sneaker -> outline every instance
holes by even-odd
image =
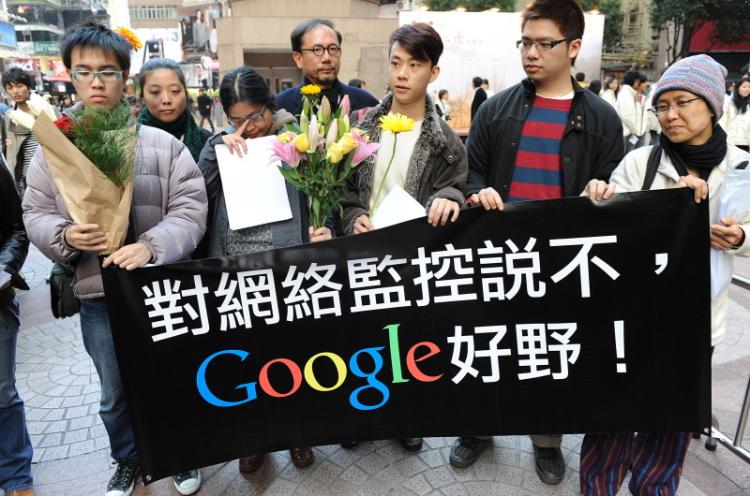
[[[191,495],[198,491],[201,487],[202,479],[200,470],[197,469],[174,475],[173,480],[176,490],[182,495]]]
[[[534,451],[536,471],[541,481],[550,485],[557,485],[563,480],[565,473],[565,465],[560,448],[541,448],[534,445]]]
[[[341,442],[340,445],[342,448],[347,449],[351,449],[357,446],[360,443],[357,441],[347,441],[345,442]]]
[[[139,463],[118,463],[114,474],[108,484],[105,496],[130,496],[134,489],[136,479],[140,471]]]
[[[412,452],[416,452],[420,451],[423,445],[423,438],[419,437],[415,437],[413,438],[400,438],[399,441],[403,448],[407,451]]]
[[[490,443],[491,439],[482,439],[470,436],[457,438],[450,452],[449,461],[452,466],[459,468],[467,468],[473,464],[478,458],[481,453]]]
[[[27,489],[16,491],[11,492],[6,494],[1,488],[0,490],[0,496],[34,496],[35,493],[34,493],[33,489],[29,488],[30,489]]]

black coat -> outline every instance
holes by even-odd
[[[470,118],[472,123],[479,108],[487,99],[487,95],[486,91],[482,88],[476,88],[474,94],[474,96],[472,100]]]
[[[332,109],[335,113],[341,98],[345,95],[349,95],[350,105],[351,111],[353,111],[365,108],[374,107],[380,102],[371,94],[365,90],[344,84],[337,80],[329,91],[336,94],[336,101],[330,101]],[[298,86],[288,89],[280,93],[275,96],[275,105],[277,109],[284,109],[296,117],[300,115],[303,107],[301,90],[302,84]],[[303,84],[308,84],[307,79]]]
[[[535,99],[535,85],[527,79],[520,83],[497,94],[482,105],[472,123],[467,143],[469,173],[465,192],[467,196],[491,186],[507,201],[522,129]],[[580,86],[571,78],[574,89],[574,96],[566,127],[562,138],[560,152],[565,196],[578,196],[591,179],[607,180],[624,155],[621,122],[614,108],[598,96]]]
[[[197,96],[197,101],[199,113],[203,116],[210,116],[211,110],[213,103],[213,99],[206,94]]]
[[[28,251],[29,243],[22,218],[21,203],[14,180],[5,166],[0,166],[0,270],[10,274],[12,282],[11,286],[20,289],[30,289],[20,274],[20,270],[25,260]],[[0,291],[0,306],[8,303],[13,294],[12,287]]]

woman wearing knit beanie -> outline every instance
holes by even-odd
[[[722,118],[726,69],[706,54],[681,59],[666,71],[654,91],[652,112],[657,115],[662,131],[658,145],[636,149],[628,154],[614,171],[608,184],[602,181],[591,181],[585,191],[591,199],[600,200],[609,198],[616,192],[687,187],[694,189],[696,202],[705,201],[710,191],[709,208],[713,223],[710,227],[712,249],[743,256],[750,256],[750,244],[746,237],[750,224],[750,210],[736,218],[715,219],[726,171],[730,168],[747,166],[750,155],[727,142],[727,135],[717,122]],[[631,433],[586,434],[581,449],[580,474],[581,492],[586,495],[616,495],[628,471],[632,471],[629,487],[631,494],[647,496],[675,496],[691,434],[687,432],[644,432]],[[712,348],[723,339],[725,332],[729,285],[713,292],[711,307],[712,324],[711,343]],[[647,173],[649,161],[658,166],[654,175]]]

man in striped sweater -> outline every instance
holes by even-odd
[[[467,144],[469,171],[465,193],[468,202],[486,209],[502,210],[504,202],[553,199],[581,194],[590,179],[607,179],[623,157],[622,125],[616,111],[598,96],[578,85],[571,76],[571,69],[580,50],[584,27],[584,17],[580,4],[575,0],[533,0],[522,14],[522,35],[517,44],[527,78],[488,101],[479,109],[472,124]],[[537,475],[547,484],[557,484],[563,480],[565,467],[560,448],[562,435],[533,435]],[[449,456],[451,464],[458,467],[468,467],[477,459],[481,450],[491,442],[488,438],[465,436],[456,441]]]

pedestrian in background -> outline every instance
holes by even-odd
[[[734,90],[729,98],[724,101],[724,114],[720,122],[722,126],[728,134],[728,142],[746,151],[750,151],[750,111],[748,107],[750,103],[750,76],[745,76],[737,80]]]
[[[445,89],[441,89],[438,93],[437,98],[435,102],[436,109],[439,116],[446,122],[451,120],[451,105],[449,101],[449,92]]]
[[[605,81],[602,89],[600,92],[600,96],[608,103],[617,110],[617,96],[619,92],[620,87],[620,83],[618,79],[614,76],[609,76]]]
[[[644,109],[640,99],[641,93],[646,81],[644,76],[636,70],[630,70],[625,73],[620,91],[617,97],[617,110],[622,122],[623,134],[623,139],[626,153],[635,149],[638,142],[644,131],[643,118]]]
[[[6,141],[6,164],[16,184],[20,196],[22,197],[26,188],[26,177],[30,162],[38,146],[38,142],[32,131],[17,123],[11,117],[11,112],[5,111]],[[31,110],[28,105],[28,101],[34,88],[34,82],[31,76],[21,69],[14,67],[3,73],[2,77],[4,89],[13,101],[13,109],[22,111],[30,114]]]
[[[482,87],[483,79],[479,77],[474,77],[472,80],[472,85],[474,89],[474,93],[471,105],[470,118],[472,123],[479,108],[487,99],[487,95],[486,91]]]
[[[207,95],[205,89],[199,89],[199,94],[197,98],[197,103],[198,109],[200,116],[200,120],[199,127],[204,128],[204,122],[207,120],[210,126],[212,133],[215,132],[214,125],[211,118],[211,111],[213,104],[213,99]]]

